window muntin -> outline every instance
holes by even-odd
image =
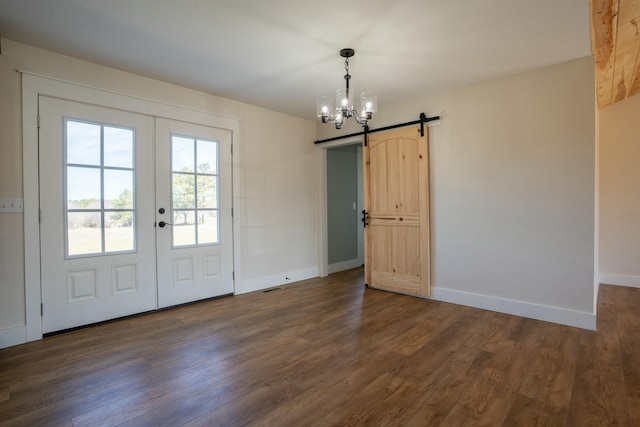
[[[88,122],[70,118],[64,118],[64,171],[65,211],[66,257],[75,257],[136,251],[135,190],[135,129],[103,123]]]

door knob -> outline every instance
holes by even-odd
[[[160,221],[158,224],[159,227],[162,228],[163,228],[168,225],[173,225],[164,221]]]

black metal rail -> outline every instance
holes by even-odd
[[[369,129],[368,126],[365,126],[363,131],[358,132],[334,137],[318,140],[313,143],[318,144],[325,143],[327,142],[364,135],[365,139],[364,144],[367,145],[367,135],[373,133],[417,124],[421,124],[421,136],[424,136],[424,124],[432,121],[439,120],[441,116],[426,117],[425,113],[421,113],[419,120],[412,121],[398,124],[390,125],[374,129]]]

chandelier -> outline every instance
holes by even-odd
[[[372,118],[373,113],[377,112],[377,96],[375,92],[365,91],[360,94],[360,112],[354,109],[352,97],[350,90],[349,84],[351,77],[349,73],[349,58],[353,57],[355,53],[354,49],[348,48],[340,50],[340,56],[345,58],[345,89],[337,89],[336,96],[335,110],[334,105],[333,98],[326,96],[317,98],[317,116],[321,118],[323,123],[334,122],[336,129],[340,129],[345,119],[353,116],[357,123],[364,127],[367,125],[367,121]]]

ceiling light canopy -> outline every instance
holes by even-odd
[[[336,90],[335,109],[333,98],[326,96],[317,98],[317,116],[321,118],[323,123],[334,122],[336,129],[340,129],[345,119],[353,116],[356,122],[364,127],[372,117],[373,113],[377,112],[377,96],[375,92],[365,91],[360,94],[360,113],[354,108],[353,103],[352,95],[349,84],[351,77],[349,73],[349,58],[353,57],[355,53],[354,49],[348,48],[340,50],[340,56],[345,58],[345,88]]]

